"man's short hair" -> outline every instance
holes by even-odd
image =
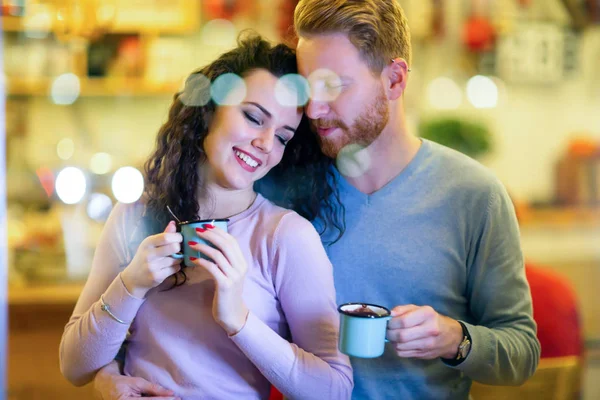
[[[403,10],[397,0],[300,0],[294,12],[294,25],[296,33],[299,37],[323,34],[344,33],[358,50],[361,56],[373,72],[378,73],[390,62],[392,58],[401,57],[410,65],[411,61],[411,36],[406,17]]]

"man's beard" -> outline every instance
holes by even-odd
[[[313,127],[335,127],[341,129],[342,133],[333,138],[318,136],[321,149],[324,154],[332,159],[336,158],[342,149],[350,144],[354,144],[366,148],[377,139],[389,121],[389,114],[387,98],[381,86],[380,90],[373,103],[368,106],[362,114],[357,117],[354,123],[350,128],[341,120],[317,120],[311,121]]]

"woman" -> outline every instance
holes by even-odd
[[[115,206],[100,238],[89,277],[63,335],[59,352],[62,374],[76,386],[90,382],[98,370],[112,361],[129,333],[124,370],[127,375],[138,376],[171,390],[182,399],[268,398],[271,383],[289,398],[349,399],[352,388],[352,373],[348,358],[337,351],[338,323],[331,266],[313,225],[297,213],[272,204],[253,190],[253,184],[272,170],[273,180],[302,175],[301,180],[286,182],[288,204],[310,219],[320,214],[331,225],[340,226],[332,216],[337,207],[332,203],[321,209],[319,200],[333,191],[328,182],[328,161],[321,157],[316,139],[305,127],[300,107],[280,104],[282,85],[276,84],[281,76],[297,72],[294,52],[282,44],[273,47],[258,37],[250,37],[187,80],[185,91],[176,95],[167,120],[158,133],[157,148],[146,164],[147,185],[144,197],[135,204]],[[216,248],[190,243],[191,247],[208,255],[213,261],[194,259],[193,267],[182,270],[181,263],[168,256],[181,250],[182,237],[167,211],[167,205],[181,220],[229,218],[228,233],[206,224],[197,236],[214,244]],[[210,87],[204,77],[212,83],[213,97],[228,105],[218,105],[212,100],[200,106]],[[229,73],[242,77],[245,86],[233,79],[227,84],[214,82]],[[299,94],[283,84],[287,97]],[[225,90],[216,94],[216,86]]]

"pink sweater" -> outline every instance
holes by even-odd
[[[133,258],[135,252],[128,248],[133,236],[138,238],[135,248],[148,233],[139,220],[145,209],[142,202],[126,205],[118,204],[109,217],[97,247],[90,274],[72,315],[65,328],[60,347],[60,364],[63,375],[75,385],[82,385],[92,380],[96,371],[113,360],[125,338],[129,341],[125,364],[125,374],[144,378],[172,390],[183,399],[268,399],[271,382],[289,399],[349,399],[353,388],[352,370],[348,358],[337,350],[338,324],[332,268],[317,233],[311,224],[294,212],[277,207],[260,195],[248,210],[230,218],[229,231],[237,239],[249,264],[243,296],[250,311],[246,326],[232,338],[214,321],[211,311],[214,287],[208,273],[197,268],[187,269],[188,281],[182,286],[164,291],[170,284],[166,282],[149,292],[145,299],[135,298],[127,292],[118,274]],[[115,315],[126,321],[134,320],[130,326],[118,323],[100,308],[101,293]]]

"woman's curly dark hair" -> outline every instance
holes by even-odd
[[[181,220],[193,220],[198,218],[200,212],[196,188],[204,186],[197,167],[206,161],[206,155],[203,146],[216,106],[210,95],[210,85],[221,75],[231,73],[243,77],[253,70],[264,69],[279,77],[297,72],[295,52],[284,44],[272,45],[254,33],[238,37],[238,47],[221,55],[217,60],[190,75],[187,80],[183,91],[176,94],[170,109],[167,122],[159,129],[155,150],[145,164],[146,182],[147,214],[157,226],[164,227],[171,218],[167,211],[168,205]],[[344,210],[339,198],[336,182],[332,170],[332,161],[321,153],[317,137],[311,130],[304,115],[293,139],[287,144],[281,163],[273,168],[265,179],[276,188],[277,198],[269,198],[280,205],[294,210],[309,220],[320,218],[323,233],[331,228],[338,231],[337,241],[344,231]]]

